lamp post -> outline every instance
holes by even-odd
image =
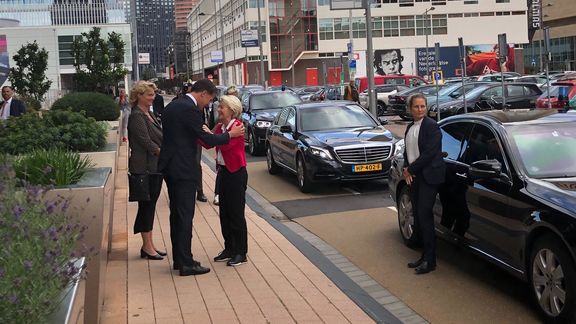
[[[376,95],[374,89],[374,59],[373,44],[372,29],[371,6],[371,1],[367,0],[363,0],[363,6],[364,4],[367,26],[367,60],[366,65],[367,71],[368,87],[369,109],[373,116],[378,117],[376,105]]]
[[[426,57],[425,61],[426,65],[426,72],[427,80],[430,74],[429,67],[429,46],[428,39],[431,27],[429,21],[429,17],[428,12],[431,11],[435,10],[435,7],[431,7],[427,9],[426,9],[423,16],[424,16],[426,28],[425,32],[426,52]]]
[[[264,1],[265,0],[258,0],[257,12],[258,20],[258,26],[257,24],[259,39],[259,47],[260,69],[260,80],[262,84],[263,87],[266,88],[267,84],[264,68],[264,60],[262,40],[261,33],[261,9],[260,3]]]

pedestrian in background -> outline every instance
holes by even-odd
[[[419,234],[423,245],[422,256],[417,261],[408,263],[408,268],[415,268],[415,274],[424,274],[436,269],[436,242],[434,224],[433,208],[439,185],[444,182],[446,169],[442,154],[442,134],[435,120],[427,116],[427,104],[426,97],[420,92],[409,97],[407,103],[414,120],[407,128],[405,134],[405,146],[403,176],[410,189],[415,221],[415,227]]]
[[[162,260],[166,253],[157,250],[153,242],[152,234],[156,205],[162,186],[162,176],[157,167],[163,135],[160,123],[150,110],[155,94],[156,87],[153,82],[137,81],[130,93],[130,103],[132,108],[128,123],[128,131],[130,152],[129,157],[129,173],[134,174],[147,174],[149,178],[149,188],[150,200],[138,202],[138,210],[134,225],[134,234],[141,233],[143,243],[140,252],[141,258],[146,258],[150,260]]]
[[[248,175],[246,169],[246,162],[243,136],[234,138],[227,144],[216,146],[216,161],[220,185],[219,190],[220,199],[219,210],[221,229],[224,240],[224,250],[214,257],[215,262],[227,261],[227,266],[236,266],[247,262],[247,227],[245,217],[245,194],[247,186]],[[237,97],[229,95],[221,96],[219,109],[220,123],[215,127],[214,134],[220,134],[227,133],[234,126],[240,126],[243,122],[239,119],[242,112],[242,105]],[[211,132],[205,125],[204,131]]]
[[[164,99],[162,95],[161,96],[160,91],[158,88],[155,93],[155,95],[153,103],[153,111],[157,118],[161,118],[161,116],[165,107],[164,103]]]
[[[127,142],[127,136],[128,136],[127,132],[128,122],[131,110],[130,103],[127,95],[125,89],[119,89],[119,96],[115,99],[120,108],[122,115],[122,119],[121,119],[119,135],[122,141],[123,142]]]
[[[13,98],[14,92],[12,86],[3,86],[2,89],[2,96],[3,100],[0,104],[0,120],[7,120],[11,116],[20,116],[26,112],[26,108],[25,104],[21,101]]]

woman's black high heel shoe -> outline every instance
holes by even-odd
[[[149,260],[163,260],[163,258],[160,254],[152,255],[149,254],[142,249],[141,248],[140,254],[141,258],[145,258]]]
[[[154,250],[156,251],[158,255],[163,256],[161,257],[167,256],[167,252],[163,252],[158,250]]]

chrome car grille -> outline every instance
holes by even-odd
[[[379,162],[385,160],[390,157],[391,150],[391,146],[367,146],[365,147],[343,148],[339,149],[335,149],[335,153],[340,160],[345,163],[366,163]]]

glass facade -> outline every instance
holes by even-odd
[[[550,71],[563,70],[568,70],[572,71],[576,70],[576,36],[555,38],[550,40],[551,59],[549,69]],[[527,73],[535,73],[543,71],[545,57],[544,56],[544,46],[542,41],[535,41],[524,47],[524,55],[525,69]]]
[[[157,72],[165,72],[165,68],[169,64],[167,50],[172,43],[175,27],[175,9],[174,0],[136,0],[136,21],[137,31],[138,53],[150,53],[150,67]],[[140,73],[145,66],[139,65]]]

